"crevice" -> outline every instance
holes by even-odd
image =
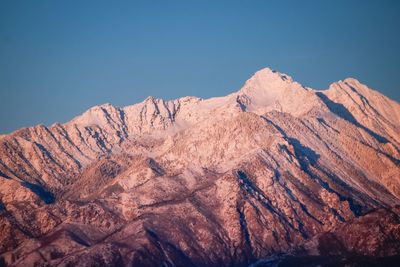
[[[289,227],[295,230],[296,230],[293,225],[286,217],[281,211],[279,211],[273,207],[271,200],[266,196],[264,192],[251,182],[249,178],[247,177],[246,173],[240,170],[235,170],[237,179],[238,177],[240,187],[242,190],[255,199],[265,208],[270,212],[278,217],[279,220],[281,221],[282,225],[289,225]]]
[[[244,242],[244,246],[243,251],[244,249],[244,255],[243,255],[248,264],[252,262],[254,259],[252,244],[248,227],[245,214],[244,211],[244,206],[243,202],[238,202],[236,206],[236,210],[238,214],[239,218],[240,227],[241,233],[241,238]]]

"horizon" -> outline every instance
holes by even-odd
[[[218,95],[206,97],[205,98],[194,95],[178,96],[180,97],[168,99],[155,97],[151,95],[146,96],[145,98],[137,102],[133,103],[123,106],[119,106],[109,102],[100,103],[96,105],[90,107],[79,114],[70,118],[63,122],[57,121],[51,122],[50,124],[46,124],[40,123],[35,125],[29,126],[24,126],[15,130],[16,131],[20,130],[20,129],[32,127],[40,125],[44,125],[47,127],[57,124],[63,124],[67,123],[80,116],[87,111],[92,108],[99,106],[109,105],[113,106],[117,108],[123,108],[131,106],[145,102],[148,98],[161,99],[165,101],[171,101],[186,97],[197,97],[202,100],[206,100],[212,98],[224,97],[230,94],[235,93],[242,89],[247,80],[249,79],[258,72],[266,69],[270,70],[274,72],[278,72],[279,74],[291,77],[293,80],[293,82],[296,82],[303,86],[315,91],[323,91],[328,90],[330,86],[337,82],[344,81],[349,79],[353,79],[368,87],[370,89],[382,93],[380,91],[370,87],[366,84],[356,78],[350,76],[333,82],[329,84],[327,88],[312,88],[299,82],[293,77],[289,74],[269,67],[264,67],[254,72],[252,75],[251,75],[243,82],[242,86],[235,91],[228,92],[226,95]],[[8,133],[0,133],[0,136],[10,134],[15,131]],[[399,101],[393,100],[397,102]]]
[[[400,82],[400,54],[398,50],[400,38],[397,32],[400,25],[400,2],[394,1],[375,2],[371,1],[340,1],[333,3],[321,3],[317,1],[296,2],[256,1],[245,3],[237,1],[205,2],[201,3],[181,1],[148,3],[144,1],[111,3],[104,1],[90,1],[83,3],[77,1],[63,2],[43,1],[36,3],[25,1],[0,1],[0,93],[3,102],[0,109],[0,134],[10,133],[20,128],[41,124],[48,125],[67,122],[91,107],[106,103],[121,107],[141,102],[148,96],[169,100],[187,96],[196,96],[202,98],[221,96],[237,91],[252,74],[265,67],[287,74],[302,85],[318,90],[325,90],[334,82],[352,77],[399,103],[400,93],[396,87]]]

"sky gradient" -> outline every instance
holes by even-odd
[[[60,1],[56,0],[26,1],[0,0],[0,134],[8,133],[21,127],[39,124],[49,125],[55,122],[66,122],[92,106],[108,102],[118,106],[124,106],[140,102],[149,95],[169,99],[190,95],[205,97],[225,95],[238,89],[256,71],[264,67],[270,67],[290,75],[303,85],[318,89],[326,89],[332,82],[352,76],[395,100],[400,101],[400,15],[400,1],[185,1]]]

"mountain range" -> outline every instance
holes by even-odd
[[[327,90],[314,90],[295,81],[288,75],[266,68],[255,73],[238,91],[226,96],[207,99],[185,97],[170,101],[149,97],[140,103],[121,108],[108,104],[93,107],[81,115],[64,124],[42,125],[22,129],[0,137],[0,266],[315,266],[388,266],[400,260],[400,104],[352,78],[332,83]]]

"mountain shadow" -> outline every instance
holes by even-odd
[[[378,142],[383,143],[388,143],[389,141],[384,137],[376,133],[370,129],[366,127],[357,121],[356,119],[347,108],[343,105],[339,103],[337,103],[328,98],[326,95],[321,92],[317,92],[316,95],[321,99],[331,112],[345,120],[360,128],[364,130],[370,135],[375,138]]]
[[[55,196],[50,192],[44,189],[42,186],[24,181],[24,182],[21,183],[21,185],[29,189],[35,194],[42,200],[47,204],[51,204],[55,202]]]

